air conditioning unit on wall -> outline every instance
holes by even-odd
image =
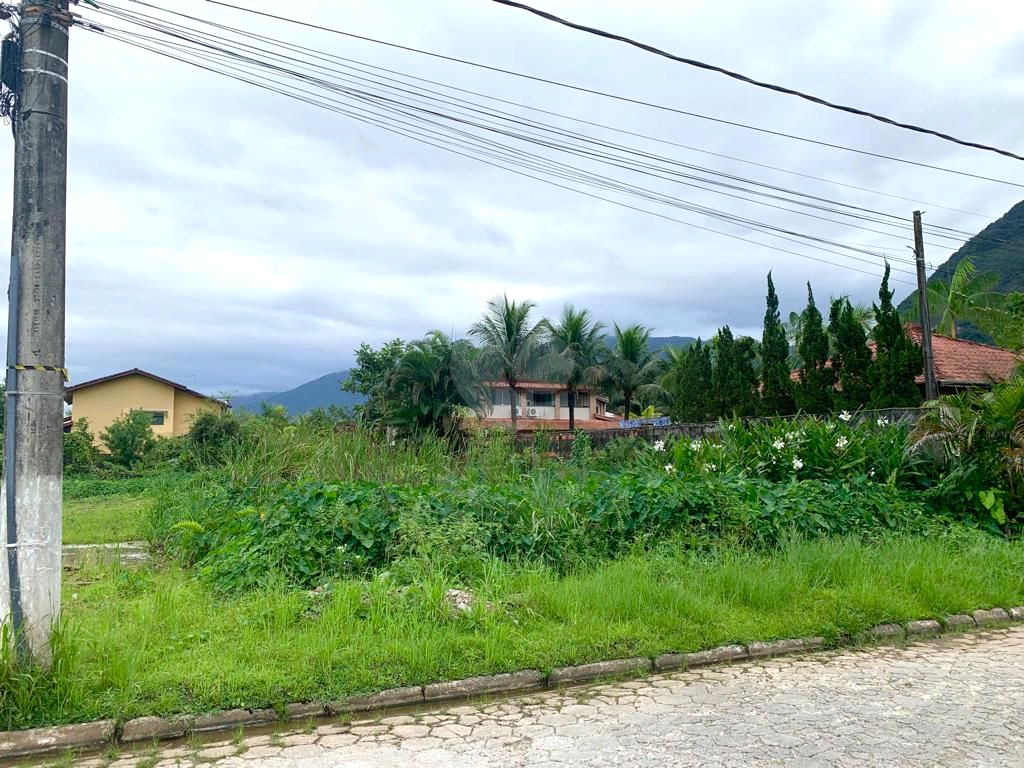
[[[537,409],[535,408],[529,408],[528,413],[530,417],[536,417],[538,413]]]

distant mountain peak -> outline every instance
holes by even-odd
[[[971,238],[945,262],[937,268],[928,283],[939,281],[948,282],[957,267],[964,258],[971,258],[979,274],[992,272],[1000,278],[995,290],[1004,293],[1024,291],[1024,200],[1015,205],[1005,214]],[[903,311],[910,308],[912,302],[918,299],[915,291],[900,303],[899,309]]]

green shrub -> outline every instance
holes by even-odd
[[[202,454],[204,458],[220,457],[226,448],[240,439],[242,431],[240,418],[230,411],[214,411],[202,410],[193,415],[187,437],[188,442],[192,448]]]
[[[83,418],[74,422],[72,430],[64,435],[64,443],[63,447],[64,455],[63,462],[66,473],[79,474],[96,471],[99,455],[94,443],[94,438],[89,429],[88,420]]]
[[[155,445],[155,439],[152,429],[152,416],[143,410],[133,410],[113,422],[101,435],[101,440],[106,446],[113,462],[131,468],[137,465]]]

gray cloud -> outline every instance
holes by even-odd
[[[541,314],[556,315],[565,301],[588,307],[606,323],[644,323],[662,334],[709,336],[727,322],[735,331],[760,335],[767,272],[772,269],[785,313],[802,308],[809,279],[821,306],[834,294],[869,304],[877,295],[882,259],[859,262],[691,213],[602,192],[594,192],[689,224],[658,218],[499,170],[270,93],[76,31],[73,36],[68,275],[68,358],[76,381],[136,366],[211,392],[284,389],[349,364],[358,343],[417,337],[434,328],[462,335],[495,294],[534,299]],[[854,4],[842,2],[694,3],[543,0],[544,8],[757,76],[984,141],[1024,150],[1013,118],[1024,88],[1020,75],[1024,10],[996,0],[935,2],[922,9],[893,0]],[[544,155],[693,202],[907,260],[910,211],[923,207],[930,222],[975,231],[988,221],[939,206],[998,216],[1021,197],[1019,189],[796,142],[482,71],[183,0],[174,8],[370,63],[689,146],[873,190],[855,190],[553,118],[544,119],[648,152],[905,217],[907,226],[886,237],[543,151]],[[826,110],[560,28],[487,2],[388,0],[344,8],[315,3],[301,9],[255,0],[252,7],[656,103],[999,178],[1020,179],[1020,164]],[[691,224],[863,270],[863,274],[695,228]],[[935,242],[927,257],[939,264],[957,245]],[[0,189],[0,203],[11,204],[8,184]],[[910,283],[894,283],[900,296],[912,290]],[[9,152],[0,167],[10,173]]]

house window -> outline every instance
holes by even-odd
[[[530,392],[528,398],[528,405],[532,407],[553,407],[554,403],[554,393],[550,392]]]
[[[581,391],[577,391],[575,398],[575,407],[581,409],[589,408],[590,402],[590,396],[588,392]],[[561,407],[568,408],[569,402],[569,392],[563,392],[560,397]]]
[[[151,418],[151,425],[156,426],[164,426],[168,412],[162,411],[147,411]]]
[[[503,388],[492,388],[491,395],[492,404],[496,406],[506,406],[511,405],[511,394],[510,390]]]

